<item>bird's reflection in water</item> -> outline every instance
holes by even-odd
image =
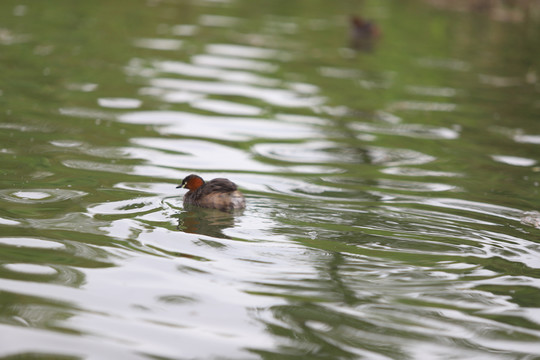
[[[228,228],[232,228],[234,225],[235,216],[243,211],[226,212],[215,209],[202,208],[195,206],[185,205],[184,211],[178,214],[178,224],[177,229],[185,232],[204,235],[221,238],[230,238],[223,233],[223,231]]]

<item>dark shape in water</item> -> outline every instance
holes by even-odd
[[[374,42],[380,35],[380,31],[376,24],[372,22],[357,16],[353,16],[350,20],[350,47],[356,50],[369,51],[373,49]]]
[[[223,230],[235,227],[235,214],[228,211],[222,211],[215,209],[202,208],[194,205],[186,204],[183,211],[174,216],[178,219],[177,229],[186,233],[198,234],[205,235],[217,238],[222,238],[229,239],[230,237],[225,234]]]

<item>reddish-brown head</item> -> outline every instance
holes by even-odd
[[[176,187],[179,188],[186,188],[190,190],[190,191],[194,191],[196,190],[205,183],[203,179],[199,176],[194,174],[191,174],[183,179],[182,184]]]

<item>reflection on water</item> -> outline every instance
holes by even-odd
[[[178,214],[178,229],[187,233],[199,234],[221,238],[229,238],[222,232],[226,229],[234,227],[235,215],[239,215],[212,209],[205,209],[187,205],[185,207],[185,211]]]
[[[6,2],[0,4],[0,62],[8,69],[0,81],[0,155],[2,178],[0,196],[0,357],[163,359],[189,358],[266,359],[532,359],[540,356],[539,186],[538,78],[536,35],[540,29],[532,7],[485,0],[486,8],[471,8],[463,1],[363,2],[352,7],[340,2],[173,2],[60,4]],[[207,178],[226,177],[237,183],[247,198],[246,210],[232,213],[183,206],[178,182],[192,172]],[[367,40],[367,52],[350,49],[349,17],[356,14],[377,24],[381,36]]]
[[[149,111],[145,112],[128,113],[121,115],[119,120],[126,123],[144,125],[159,125],[158,131],[163,135],[176,135],[186,137],[190,136],[229,141],[239,141],[257,138],[300,139],[318,135],[317,130],[305,124],[290,122],[281,122],[252,118],[217,116],[206,116],[184,112],[162,111]]]

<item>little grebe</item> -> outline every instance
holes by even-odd
[[[226,211],[227,210],[241,209],[245,208],[245,199],[242,193],[237,190],[236,184],[229,180],[224,178],[217,178],[206,182],[198,175],[191,174],[183,179],[182,183],[176,188],[186,188],[189,190],[184,196],[183,200],[185,205],[189,204],[207,208],[212,208]]]
[[[353,16],[350,20],[351,27],[350,30],[350,47],[357,50],[371,50],[374,40],[380,36],[380,31],[376,24],[370,21],[365,20],[362,18],[357,16]]]

